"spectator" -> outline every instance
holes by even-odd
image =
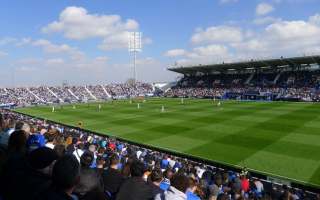
[[[174,175],[171,181],[171,185],[165,194],[165,199],[168,200],[187,200],[187,196],[186,193],[189,186],[189,178],[182,174],[177,174],[175,175]]]
[[[100,178],[96,170],[95,169],[91,169],[90,167],[94,159],[93,153],[89,151],[85,151],[81,156],[80,161],[80,167],[81,165],[80,172],[80,180],[77,186],[75,187],[74,192],[80,199],[84,199],[87,198],[95,193],[102,193],[103,195],[103,189],[101,183]]]
[[[46,145],[45,146],[49,148],[54,149],[55,144],[54,143],[55,139],[59,133],[59,131],[55,129],[53,129],[49,130],[46,134],[45,132],[45,137],[47,141]]]
[[[59,144],[57,145],[55,145],[53,150],[55,151],[58,157],[62,157],[66,152],[66,150],[65,145]]]
[[[120,187],[124,181],[125,180],[124,177],[119,170],[118,167],[119,161],[120,163],[119,156],[115,154],[112,154],[109,159],[110,160],[110,164],[108,169],[102,174],[104,185],[104,189],[107,196],[110,200],[116,199],[116,196],[120,188]]]
[[[200,200],[200,199],[195,193],[197,190],[197,186],[196,182],[193,178],[189,178],[189,187],[186,194],[187,194],[187,199],[190,200]]]
[[[80,158],[84,152],[83,148],[84,150],[84,144],[83,143],[79,143],[75,149],[73,153],[73,154],[77,159],[80,163]]]
[[[145,171],[145,167],[143,163],[137,160],[135,160],[131,165],[131,171],[130,169],[131,174],[131,178],[130,178],[126,181],[125,181],[121,187],[116,199],[119,200],[129,200],[127,199],[134,200],[150,200],[154,198],[154,197],[151,186],[144,181],[143,179],[143,175]]]
[[[17,130],[10,135],[8,147],[8,157],[3,169],[2,177],[0,179],[0,186],[1,192],[5,199],[15,200],[21,198],[21,194],[16,192],[16,188],[23,188],[24,184],[21,181],[25,174],[25,170],[27,169],[26,154],[27,153],[26,144],[27,139],[25,131],[21,130]]]
[[[24,176],[21,177],[21,182],[22,188],[16,188],[16,192],[20,194],[24,194],[23,199],[28,199],[32,200],[36,198],[39,193],[45,190],[48,190],[51,184],[52,170],[55,162],[58,158],[57,154],[51,149],[46,147],[41,147],[31,152],[28,156],[27,161],[28,166],[29,166],[25,172]]]
[[[152,186],[153,194],[154,198],[155,196],[155,200],[160,200],[164,199],[164,189],[163,191],[160,187],[160,185],[163,179],[163,175],[160,169],[153,169],[149,177],[150,185]]]
[[[7,119],[3,122],[1,131],[0,136],[0,145],[4,146],[2,147],[7,147],[8,145],[9,138],[12,133],[15,129],[14,130],[15,122],[13,119]]]
[[[45,200],[74,200],[74,198],[72,194],[77,184],[79,183],[80,179],[80,168],[79,163],[76,158],[72,155],[65,155],[59,159],[55,164],[53,168],[52,175],[52,185],[48,191],[42,193],[38,199]]]

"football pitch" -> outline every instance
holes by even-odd
[[[121,138],[199,157],[236,166],[244,166],[271,175],[275,175],[288,178],[303,183],[320,186],[320,104],[308,103],[268,102],[246,102],[224,101],[220,107],[213,100],[199,99],[184,99],[183,105],[180,99],[160,99],[135,100],[131,104],[129,100],[122,100],[100,103],[102,107],[99,113],[98,108],[99,103],[83,104],[78,104],[74,110],[73,105],[56,106],[54,113],[50,106],[43,106],[17,109],[20,112],[28,114],[75,126],[81,121],[86,129]],[[160,111],[164,105],[164,112]],[[139,102],[140,109],[136,108]]]

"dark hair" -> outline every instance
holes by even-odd
[[[175,175],[174,175],[172,179],[171,180],[171,185],[180,191],[184,193],[185,193],[187,189],[189,186],[189,181],[188,177],[180,173],[179,173]]]
[[[54,146],[54,150],[59,157],[61,157],[65,154],[66,150],[65,146],[61,144],[58,144]]]
[[[132,164],[131,165],[130,172],[132,177],[142,177],[142,175],[143,175],[145,171],[145,167],[143,163],[142,162],[138,160],[134,160]]]
[[[92,163],[94,159],[94,155],[93,153],[89,151],[86,151],[81,155],[80,160],[81,167],[88,168],[89,168]]]
[[[52,180],[55,187],[59,190],[65,191],[66,190],[71,188],[77,184],[79,180],[79,172],[80,168],[79,163],[75,156],[71,154],[67,154],[58,159],[53,168],[52,176]]]
[[[217,196],[217,200],[229,200],[229,198],[227,194],[222,194],[224,193],[220,194]]]
[[[110,161],[110,166],[113,165],[115,165],[119,163],[119,156],[116,154],[112,154],[109,159]]]
[[[24,153],[26,152],[26,148],[27,138],[25,131],[21,130],[16,130],[10,135],[8,143],[8,151],[12,153],[13,152],[17,152]]]
[[[52,128],[51,130],[45,133],[44,135],[48,143],[49,142],[53,142],[55,138],[57,135],[53,130],[52,132]]]
[[[21,130],[24,124],[25,123],[21,121],[17,121],[19,122],[16,122],[15,127],[16,130]]]
[[[150,180],[153,182],[158,182],[162,181],[163,177],[163,175],[160,169],[156,169],[152,170],[152,171],[150,175]]]
[[[168,169],[163,172],[165,173],[163,173],[165,178],[170,179],[171,179],[173,175],[173,171],[172,170],[168,168]]]

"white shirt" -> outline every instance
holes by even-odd
[[[54,149],[54,145],[51,143],[46,143],[45,146],[51,149]]]
[[[84,152],[84,151],[80,149],[76,149],[73,153],[73,154],[77,159],[80,164],[80,158]]]

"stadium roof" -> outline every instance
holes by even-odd
[[[282,66],[286,66],[297,67],[305,65],[318,64],[320,65],[320,55],[316,55],[314,56],[309,56],[297,57],[285,58],[281,57],[277,59],[254,60],[242,62],[226,63],[206,65],[202,65],[200,64],[196,66],[180,67],[176,67],[168,68],[168,70],[179,73],[184,74],[194,74],[197,72],[210,73],[214,71],[218,71],[239,70],[251,69],[266,68],[274,68]]]

